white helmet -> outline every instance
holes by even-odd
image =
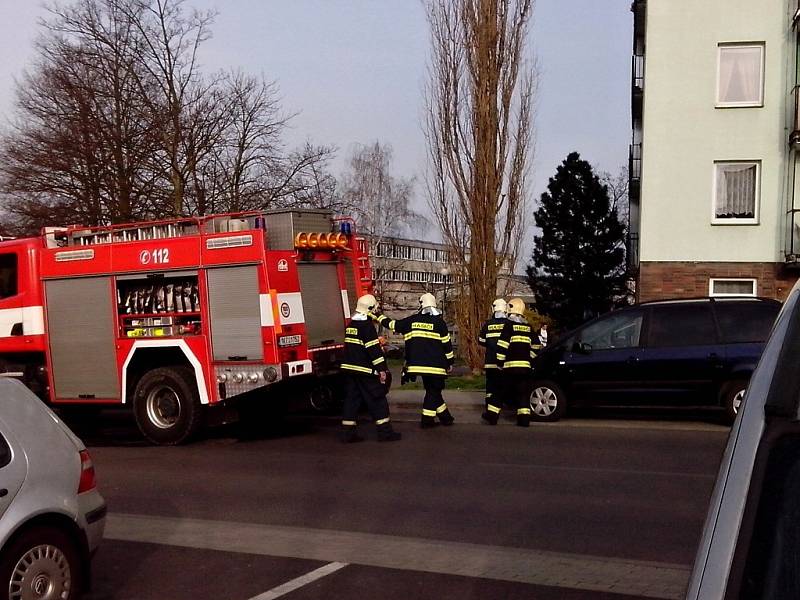
[[[497,312],[507,313],[507,303],[503,298],[499,298],[494,300],[492,304],[492,311],[496,313]]]
[[[374,310],[378,308],[378,303],[374,295],[368,294],[362,296],[358,298],[356,308],[356,312],[363,314],[367,314]]]
[[[520,298],[514,298],[509,300],[507,304],[507,312],[512,315],[524,315],[525,309],[525,305],[524,301]]]
[[[433,294],[429,293],[425,293],[420,296],[419,301],[420,307],[421,309],[430,308],[436,308],[437,304],[436,299]]]

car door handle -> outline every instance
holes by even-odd
[[[8,490],[9,489],[4,488],[0,489],[0,498],[5,497],[7,494],[8,496]]]

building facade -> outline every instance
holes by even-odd
[[[784,299],[800,272],[800,198],[795,190],[799,134],[797,102],[798,0],[669,0],[634,0],[632,7],[634,26],[632,74],[632,140],[629,159],[630,191],[629,266],[637,275],[637,297],[641,301],[671,297],[754,295]]]
[[[400,317],[417,311],[419,295],[428,292],[434,294],[442,307],[448,312],[448,304],[456,299],[454,280],[449,267],[449,254],[446,246],[438,243],[400,238],[384,238],[369,245],[373,248],[371,259],[376,295],[387,311],[395,311]],[[524,277],[514,275],[507,269],[501,272],[498,283],[498,294],[510,296],[518,295],[532,301],[532,295]]]

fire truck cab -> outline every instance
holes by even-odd
[[[371,274],[364,241],[355,235],[353,222],[320,210],[291,210],[214,216],[104,227],[45,228],[40,237],[0,242],[0,373],[19,378],[51,405],[130,405],[142,434],[154,444],[179,444],[202,428],[211,407],[234,407],[241,398],[269,402],[265,389],[281,382],[289,394],[289,383],[337,372],[343,343],[344,325],[358,296],[371,290]]]

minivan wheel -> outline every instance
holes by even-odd
[[[735,420],[736,416],[741,408],[744,398],[748,383],[748,380],[734,380],[725,385],[722,396],[722,404],[725,409],[727,418],[731,423]]]
[[[134,397],[134,410],[136,422],[144,437],[154,444],[165,445],[175,445],[187,442],[202,426],[202,409],[193,371],[185,367],[167,367],[152,370],[143,375],[136,386]]]
[[[5,549],[0,565],[0,597],[12,600],[24,600],[30,598],[46,600],[72,600],[79,597],[83,586],[79,552],[73,540],[59,529],[48,527],[36,527],[24,532]]]
[[[530,397],[531,419],[538,421],[556,421],[562,417],[566,409],[566,398],[561,388],[554,382],[547,380],[538,380],[533,383]]]

